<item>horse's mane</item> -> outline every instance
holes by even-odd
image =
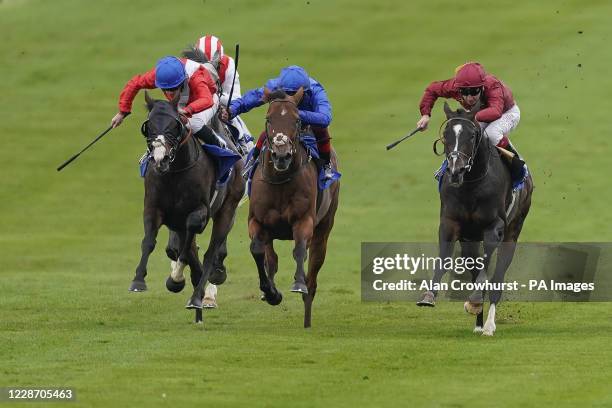
[[[186,58],[202,64],[209,62],[209,61],[206,56],[202,50],[192,45],[186,47],[182,52],[182,56]]]
[[[281,100],[287,98],[288,95],[287,95],[283,89],[275,89],[269,94],[268,98],[270,101],[275,100]]]

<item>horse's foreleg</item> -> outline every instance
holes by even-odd
[[[307,257],[308,246],[313,235],[314,221],[309,215],[303,219],[293,224],[293,237],[295,244],[293,252],[293,256],[296,262],[296,271],[294,277],[294,282],[290,291],[304,294],[308,294],[308,290],[306,284],[306,278],[304,268],[304,263]]]
[[[328,229],[315,232],[309,250],[308,274],[306,279],[308,291],[308,294],[303,294],[304,310],[304,328],[308,328],[311,327],[311,322],[312,306],[316,292],[317,286],[317,277],[326,257],[327,243],[331,229]]]
[[[456,241],[459,235],[459,225],[456,221],[446,218],[441,218],[439,229],[439,257],[443,260],[452,256],[455,241]],[[435,306],[435,298],[438,292],[436,288],[440,283],[443,276],[446,272],[446,269],[441,264],[439,269],[436,265],[433,278],[430,282],[431,286],[430,290],[426,291],[421,295],[421,299],[417,302],[417,306],[427,306],[431,307]]]
[[[263,293],[262,300],[264,300],[271,305],[277,305],[281,303],[282,299],[282,293],[276,290],[266,271],[266,247],[270,247],[272,244],[268,234],[258,221],[253,218],[249,219],[249,235],[251,239],[250,250],[257,267],[260,284],[260,289]],[[274,268],[274,265],[269,265],[267,269]]]
[[[192,285],[196,280],[200,276],[199,283],[202,279],[203,273],[202,267],[197,258],[197,252],[194,251],[193,242],[195,235],[203,232],[208,222],[208,212],[206,207],[202,207],[188,215],[186,225],[186,238],[177,262],[183,265],[188,264],[190,265],[192,277]],[[186,309],[201,309],[203,294],[199,294],[199,298],[193,295],[186,305]],[[196,323],[202,315],[196,312]]]
[[[155,247],[157,234],[161,225],[161,215],[157,210],[153,209],[145,208],[143,215],[144,233],[144,237],[141,244],[141,258],[136,270],[135,276],[130,286],[129,291],[138,292],[147,290],[145,279],[147,272],[147,267],[148,259]]]

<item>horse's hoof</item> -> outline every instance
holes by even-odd
[[[470,302],[471,301],[466,301],[464,304],[464,310],[468,313],[473,315],[477,315],[481,313],[483,309],[483,305],[482,303],[478,304]]]
[[[435,296],[432,291],[428,291],[424,293],[423,294],[421,298],[416,304],[417,306],[421,307],[425,306],[426,307],[434,307],[435,305]]]
[[[275,306],[281,303],[282,301],[282,294],[279,290],[274,292],[267,292],[263,294],[262,300],[264,300],[269,304],[273,306]]]
[[[209,277],[208,281],[212,284],[216,285],[220,285],[224,283],[225,282],[227,278],[227,274],[225,266],[216,266]]]
[[[192,297],[188,302],[186,306],[186,309],[202,309],[203,307],[202,300],[197,297]]]
[[[175,281],[169,276],[166,281],[166,285],[167,289],[171,292],[177,293],[182,291],[185,286],[185,280],[178,282]]]
[[[142,292],[147,290],[147,287],[145,281],[133,280],[129,288],[129,291],[134,292]]]
[[[493,336],[495,332],[496,328],[496,327],[495,323],[485,322],[482,333],[483,336]]]
[[[203,308],[212,309],[213,309],[217,308],[217,304],[214,298],[205,297],[203,300],[203,305],[202,303]]]
[[[295,281],[291,289],[291,292],[297,293],[308,294],[308,290],[306,285],[305,284],[305,283]]]
[[[474,330],[473,328],[473,333],[479,334],[483,332],[483,327],[481,326],[475,326]]]

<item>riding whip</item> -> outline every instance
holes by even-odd
[[[82,153],[88,149],[94,144],[100,140],[106,134],[114,128],[111,124],[110,126],[99,135],[91,142],[79,152],[67,160],[57,168],[58,173],[60,171],[69,164],[79,157]],[[131,113],[126,113],[128,114],[125,114],[124,119],[126,117]]]
[[[235,60],[235,68],[232,82],[232,86],[231,86],[229,95],[227,103],[227,108],[229,112],[229,110],[233,94],[234,87],[237,74],[238,65],[239,59],[239,43],[237,43],[235,49],[235,57],[234,62]]]
[[[422,128],[418,127],[415,129],[407,135],[396,141],[386,146],[386,150],[389,150],[393,148],[400,143],[409,138],[418,132],[422,130]]]

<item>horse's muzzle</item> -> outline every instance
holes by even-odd
[[[160,174],[164,174],[169,171],[170,165],[170,159],[168,156],[164,156],[161,161],[157,162],[156,160],[155,165],[155,170]]]
[[[463,184],[464,176],[466,172],[466,167],[462,167],[454,170],[448,169],[450,185],[454,187],[458,187],[462,185]]]
[[[288,170],[291,164],[292,160],[292,152],[287,152],[283,154],[275,153],[277,152],[272,152],[272,159],[275,170],[281,172]]]

